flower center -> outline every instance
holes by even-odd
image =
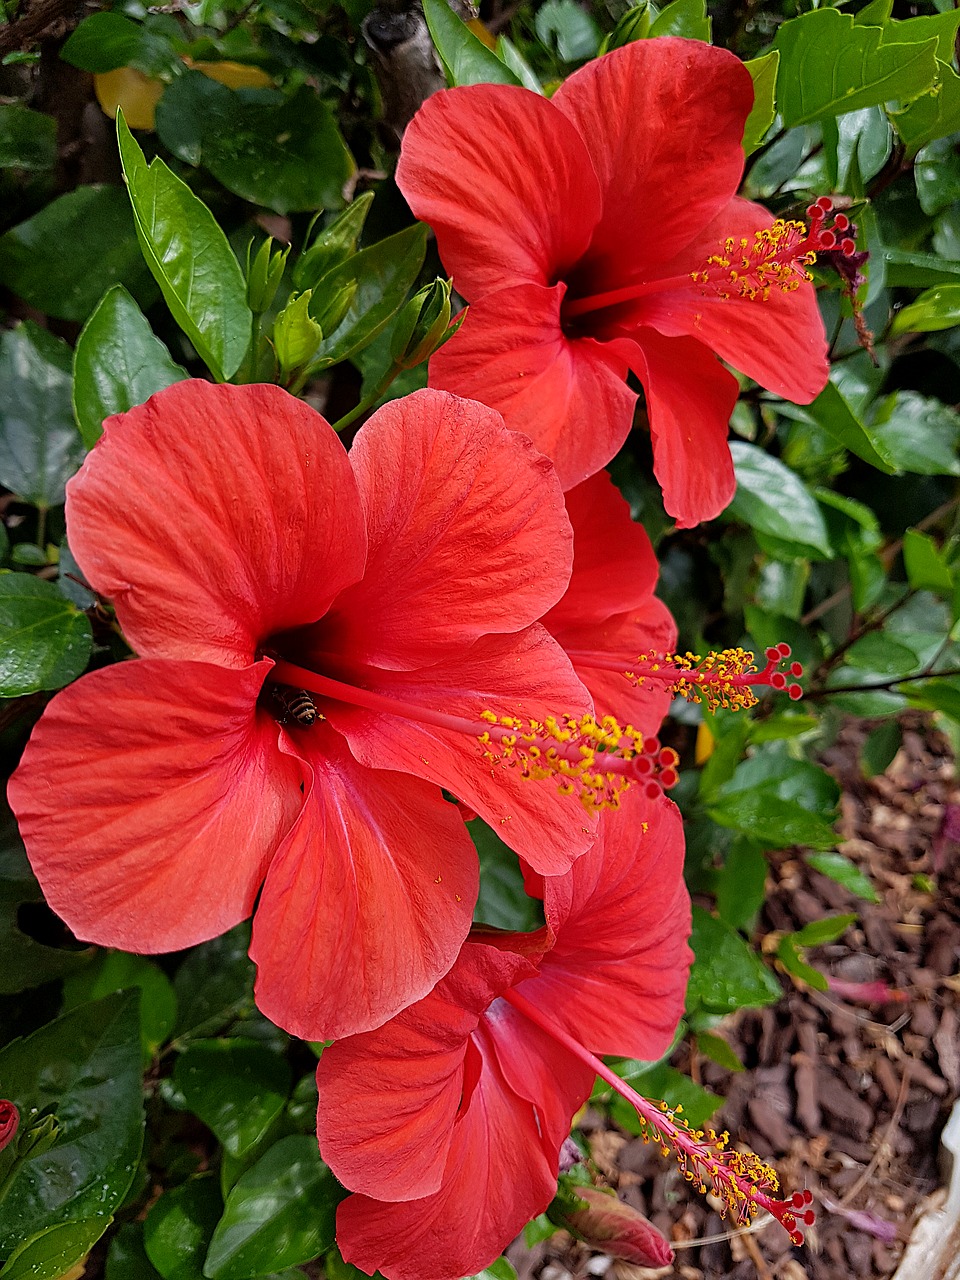
[[[514,988],[504,993],[502,998],[593,1070],[634,1107],[640,1119],[643,1139],[659,1144],[662,1154],[668,1155],[672,1147],[684,1177],[704,1195],[707,1190],[705,1178],[709,1177],[724,1216],[728,1213],[741,1225],[751,1221],[761,1209],[767,1210],[782,1225],[795,1245],[803,1244],[803,1228],[813,1224],[812,1195],[808,1190],[794,1192],[789,1200],[776,1199],[771,1193],[779,1190],[779,1180],[774,1170],[752,1153],[743,1153],[728,1149],[729,1134],[718,1135],[711,1129],[692,1129],[665,1104],[652,1101],[637,1093],[598,1058],[552,1021]]]

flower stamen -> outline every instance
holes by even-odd
[[[802,689],[795,679],[803,674],[802,664],[795,662],[782,671],[781,666],[791,654],[790,646],[783,642],[765,650],[766,666],[761,670],[756,669],[753,652],[738,647],[709,652],[705,657],[688,651],[684,654],[652,652],[640,655],[630,670],[623,674],[638,687],[649,681],[668,685],[674,694],[704,705],[712,712],[722,707],[731,710],[747,709],[759,703],[752,686],[767,686],[796,700],[802,696]]]

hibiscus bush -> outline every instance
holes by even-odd
[[[814,948],[839,937],[876,893],[868,873],[837,849],[838,786],[817,761],[846,715],[868,719],[862,772],[881,774],[900,746],[899,712],[919,707],[960,743],[957,342],[960,319],[960,12],[945,4],[838,6],[557,1],[375,8],[368,0],[208,0],[153,9],[133,0],[87,14],[6,4],[1,36],[0,610],[6,627],[0,669],[7,800],[0,859],[0,1277],[174,1280],[384,1276],[388,1280],[510,1279],[505,1246],[564,1228],[619,1258],[668,1266],[670,1241],[606,1191],[575,1130],[586,1101],[678,1157],[692,1195],[712,1189],[733,1227],[769,1212],[800,1250],[813,1197],[709,1125],[722,1102],[672,1062],[682,1040],[727,1068],[739,1065],[721,1030],[725,1016],[775,1002],[792,983],[827,988]],[[847,890],[851,909],[788,934],[757,936],[769,854],[786,848]]]

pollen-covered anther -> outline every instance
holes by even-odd
[[[755,231],[752,241],[747,237],[728,237],[714,254],[707,258],[702,269],[692,271],[692,279],[703,288],[724,299],[738,297],[749,300],[767,301],[773,288],[787,294],[812,279],[809,269],[815,262],[818,251],[837,250],[850,257],[856,248],[851,223],[845,214],[837,213],[828,227],[826,220],[833,207],[828,197],[822,197],[806,210],[809,226],[799,221],[778,219],[769,227]]]
[[[612,715],[598,720],[591,715],[522,722],[484,710],[481,719],[491,727],[477,737],[485,759],[489,765],[517,769],[524,779],[537,780],[554,777],[562,795],[576,794],[589,813],[619,808],[620,796],[633,783],[641,783],[652,798],[677,783],[677,753],[662,747],[658,739],[644,736],[631,725],[621,726]]]
[[[788,694],[794,701],[802,696],[802,688],[795,682],[804,669],[797,661],[784,666],[791,653],[789,644],[781,643],[765,650],[766,666],[761,670],[757,670],[753,652],[737,647],[709,653],[703,656],[688,651],[684,654],[652,652],[640,655],[625,676],[638,687],[649,681],[668,686],[674,694],[704,705],[711,711],[722,708],[733,710],[750,708],[759,702],[752,686],[766,686]]]

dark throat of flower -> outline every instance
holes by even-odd
[[[762,1210],[769,1212],[784,1228],[795,1245],[803,1244],[804,1228],[813,1225],[815,1215],[811,1207],[813,1198],[809,1191],[797,1191],[787,1200],[775,1199],[779,1184],[775,1171],[753,1154],[731,1150],[728,1146],[729,1134],[690,1128],[674,1111],[637,1093],[609,1068],[517,991],[510,989],[501,997],[591,1069],[634,1107],[639,1117],[644,1140],[656,1142],[665,1156],[674,1153],[684,1178],[705,1195],[709,1178],[724,1216],[728,1214],[740,1225],[746,1225]]]
[[[564,299],[562,313],[565,323],[587,314],[637,301],[646,296],[695,286],[702,295],[725,299],[736,298],[762,302],[768,299],[772,291],[792,292],[812,278],[809,271],[819,252],[838,252],[849,258],[857,249],[849,217],[838,212],[827,227],[827,216],[833,208],[830,198],[822,197],[806,210],[809,226],[801,222],[778,219],[769,227],[756,231],[753,238],[729,236],[691,273],[634,283],[596,294]]]

